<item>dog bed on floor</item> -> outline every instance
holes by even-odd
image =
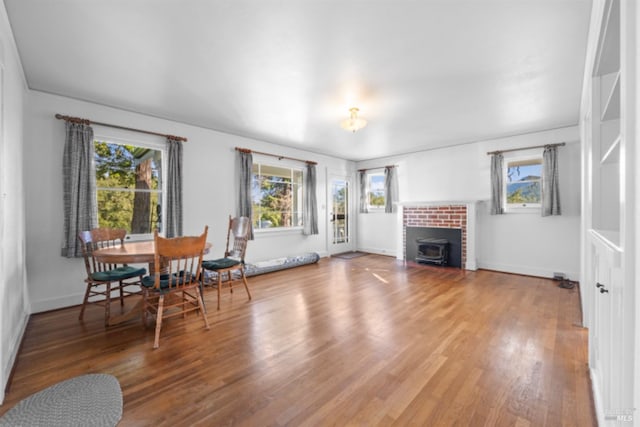
[[[316,263],[320,258],[318,253],[312,252],[314,253],[306,253],[301,255],[285,257],[264,261],[253,263],[245,263],[245,276],[248,277],[277,271],[304,265]],[[217,281],[217,275],[216,271],[204,270],[205,280],[208,283]],[[239,279],[240,275],[238,271],[234,271],[232,274],[234,279]]]
[[[319,262],[320,257],[318,253],[313,252],[295,256],[286,257],[245,265],[245,274],[247,277],[281,270]]]

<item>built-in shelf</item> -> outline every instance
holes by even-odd
[[[599,141],[599,151],[595,152],[598,154],[601,162],[605,155],[610,150],[613,145],[619,143],[620,138],[621,134],[620,129],[621,129],[620,125],[621,123],[619,119],[615,120],[611,120],[604,122],[600,122]]]
[[[603,122],[620,118],[620,73],[616,72],[602,76],[601,81],[601,99],[606,100],[606,101],[602,106],[601,119]]]
[[[608,259],[611,266],[615,267],[619,267],[621,263],[621,256],[623,251],[621,247],[620,238],[620,233],[616,231],[594,229],[590,229],[589,234],[592,242],[600,254],[604,256]]]
[[[601,160],[601,164],[607,164],[618,163],[620,159],[620,144],[621,138],[619,134],[618,136],[603,154]]]
[[[619,1],[609,1],[604,11],[604,17],[600,32],[598,51],[595,65],[594,76],[600,76],[620,70],[620,9]]]

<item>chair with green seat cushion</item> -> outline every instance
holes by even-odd
[[[89,231],[80,232],[78,238],[81,244],[87,275],[85,280],[86,288],[79,319],[83,321],[85,310],[88,304],[95,304],[105,306],[105,325],[108,325],[110,316],[112,292],[119,291],[120,306],[124,307],[124,297],[133,294],[139,294],[139,285],[147,269],[130,266],[101,263],[94,258],[93,251],[98,249],[123,245],[126,234],[125,229],[96,228]]]
[[[189,311],[198,311],[202,315],[206,329],[209,329],[209,324],[205,313],[201,290],[202,259],[205,248],[208,227],[205,226],[204,233],[199,236],[186,236],[171,238],[165,238],[159,237],[157,231],[154,234],[155,253],[154,258],[154,266],[155,270],[152,275],[144,277],[141,282],[142,292],[142,321],[146,328],[148,314],[154,315],[156,321],[155,338],[153,348],[159,348],[159,338],[163,319],[179,315],[185,317]]]
[[[94,272],[91,276],[93,280],[100,281],[118,281],[140,276],[146,274],[146,268],[138,268],[126,265],[115,268],[111,270]]]
[[[230,216],[229,221],[225,253],[225,257],[220,259],[203,261],[202,265],[204,270],[208,270],[217,274],[217,309],[220,309],[221,290],[223,283],[223,277],[227,277],[225,283],[229,284],[230,292],[233,292],[232,284],[234,279],[233,273],[237,271],[244,284],[249,300],[251,300],[251,296],[245,274],[244,270],[245,264],[245,255],[250,233],[250,220],[246,217],[237,217],[233,218]]]
[[[221,258],[223,259],[211,260],[207,260],[203,261],[203,267],[208,270],[214,270],[223,269],[235,266],[241,264],[241,261],[239,260],[228,258]]]
[[[171,274],[160,274],[159,289],[168,289],[175,285],[179,283],[181,278],[186,276],[189,281],[193,275],[189,272],[180,271],[182,272]],[[155,287],[155,275],[147,275],[142,280],[142,286],[147,288],[151,288]]]

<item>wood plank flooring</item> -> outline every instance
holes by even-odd
[[[595,426],[587,364],[587,331],[579,327],[579,292],[559,288],[550,280],[484,271],[470,272],[436,267],[407,265],[388,257],[369,255],[351,260],[323,259],[317,264],[249,278],[253,299],[250,303],[240,285],[233,294],[225,293],[217,313],[215,289],[204,291],[211,330],[207,331],[196,314],[164,321],[158,350],[152,350],[154,328],[144,329],[138,319],[108,329],[103,326],[103,311],[97,306],[88,308],[83,323],[78,321],[79,307],[32,315],[4,404],[0,408],[1,414],[27,396],[57,382],[86,373],[108,373],[117,376],[123,389],[124,413],[120,426],[208,426],[391,425],[449,426]]]

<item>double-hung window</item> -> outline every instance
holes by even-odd
[[[367,175],[367,206],[369,211],[384,211],[385,207],[385,177],[384,172],[369,172]]]
[[[542,165],[542,157],[531,157],[506,160],[505,187],[506,208],[513,211],[525,208],[540,208],[541,204],[541,187]]]
[[[253,162],[252,170],[252,217],[254,230],[269,229],[286,229],[301,228],[303,224],[303,170],[299,168]]]
[[[155,230],[163,231],[162,217],[163,191],[163,167],[164,149],[159,146],[142,146],[138,144],[101,139],[95,139],[94,144],[95,155],[96,191],[99,227],[121,228],[125,229],[129,238],[138,239],[150,237]]]

